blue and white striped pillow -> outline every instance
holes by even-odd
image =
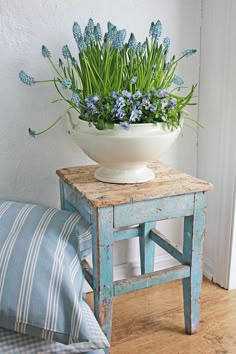
[[[78,343],[77,353],[82,343],[91,343],[91,334],[86,322],[89,320],[97,322],[94,317],[88,319],[88,315],[84,310],[82,295],[83,277],[80,261],[80,248],[83,243],[91,241],[90,225],[84,220],[78,212],[73,213],[46,207],[20,203],[0,201],[0,326],[14,331],[39,337],[43,339],[58,341],[65,344]],[[101,330],[100,338],[92,338],[92,342],[98,340],[101,349],[109,345]],[[86,255],[88,250],[86,245],[85,249]]]

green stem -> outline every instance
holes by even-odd
[[[61,78],[63,79],[63,77],[56,67],[52,61],[50,57],[48,58],[50,62],[54,69]]]
[[[65,116],[65,112],[66,113],[72,108],[70,108],[67,110],[55,121],[47,128],[37,133],[35,131],[33,135],[36,136],[36,135],[40,135],[51,129],[53,127]]]
[[[66,99],[60,91],[57,85],[56,86],[56,82],[54,80],[54,84],[56,88],[56,90],[57,90],[59,94],[63,99],[64,100],[73,108],[79,113],[80,113],[80,110],[78,109],[77,108],[70,100]]]
[[[55,81],[59,82],[59,80],[58,79],[55,79],[51,80],[45,80],[40,81],[38,80],[34,82],[36,83],[42,83],[55,82]]]

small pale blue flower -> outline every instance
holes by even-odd
[[[79,106],[81,101],[81,100],[78,94],[74,91],[72,95],[71,100],[76,106]]]
[[[19,74],[19,78],[24,84],[32,86],[36,83],[35,82],[34,78],[25,73],[22,69]]]
[[[35,138],[36,134],[36,132],[30,128],[28,130],[29,135],[34,138]]]
[[[86,99],[85,98],[85,102],[88,109],[94,112],[98,111],[97,110],[96,107],[93,103]]]
[[[67,78],[61,81],[61,85],[63,89],[69,89],[70,88],[72,83],[70,79]]]
[[[73,57],[72,59],[71,57],[71,62],[73,66],[79,65],[78,64],[77,60]]]
[[[65,66],[62,60],[61,59],[60,57],[59,60],[58,64],[60,68],[63,68]]]
[[[136,50],[137,46],[137,42],[133,33],[132,32],[128,41],[128,48],[133,49],[131,50]]]
[[[142,95],[140,91],[136,91],[133,95],[134,100],[135,99],[138,99],[142,97]]]
[[[162,31],[162,25],[159,19],[156,23],[152,22],[150,28],[149,33],[152,39],[158,40],[160,38]]]
[[[178,101],[174,98],[171,98],[169,101],[169,105],[172,107],[176,106],[177,102]]]
[[[72,57],[71,53],[68,47],[68,45],[64,45],[62,48],[62,54],[65,59],[73,58]]]
[[[108,32],[110,32],[115,28],[117,27],[114,25],[109,21],[108,20],[107,26]]]
[[[85,50],[86,48],[87,50],[87,46],[85,42],[84,41],[83,37],[81,37],[78,42],[77,44],[78,48],[81,52]]]
[[[101,41],[102,39],[102,32],[101,27],[99,23],[97,23],[97,24],[94,28],[94,34],[95,38],[97,41]]]
[[[166,50],[167,49],[168,50],[170,46],[170,42],[171,42],[169,37],[165,37],[163,41],[163,44]]]
[[[95,25],[93,19],[91,18],[89,18],[87,26],[87,29],[91,32],[89,33],[93,33]]]
[[[139,119],[142,114],[143,113],[139,110],[135,108],[134,108],[131,113],[129,120],[131,122],[135,122]]]
[[[155,25],[156,29],[156,39],[159,39],[162,33],[162,25],[160,20],[158,20]]]
[[[122,97],[118,97],[118,99],[116,101],[117,106],[122,107],[125,103],[125,99]]]
[[[111,93],[111,97],[115,99],[119,98],[118,97],[117,93],[114,91]]]
[[[43,57],[47,58],[51,57],[51,54],[47,47],[46,48],[43,44],[42,48],[41,52],[42,52]]]
[[[165,98],[161,101],[162,109],[163,109],[168,106],[168,102],[169,103],[167,99]]]
[[[182,54],[186,56],[186,58],[189,57],[195,53],[196,53],[197,50],[195,49],[185,49]]]
[[[143,98],[142,102],[142,106],[147,110],[150,106],[150,103],[149,99],[145,98]]]
[[[133,76],[131,79],[130,83],[132,84],[136,84],[138,80],[137,76]]]
[[[88,24],[85,28],[84,33],[84,41],[87,46],[88,46],[93,43],[95,42],[95,38],[93,30],[91,32],[91,30],[88,26]]]
[[[110,31],[109,29],[105,36],[106,37],[106,41],[111,41],[111,42],[113,41],[115,37],[117,32],[117,28],[115,26],[113,27],[110,26]]]
[[[159,97],[163,98],[167,96],[168,95],[168,91],[166,90],[160,90],[159,93]]]
[[[122,93],[123,97],[130,99],[131,99],[132,95],[129,91],[125,90],[124,90],[120,93]]]
[[[128,130],[130,128],[130,124],[127,122],[122,122],[124,123],[120,123],[120,125],[123,129]]]
[[[184,84],[184,82],[182,78],[176,75],[175,74],[172,82],[177,85],[180,86]]]
[[[137,45],[136,50],[137,52],[141,52],[143,48],[142,49],[142,44],[139,42]]]
[[[80,27],[78,23],[76,22],[74,22],[72,29],[74,38],[77,44],[78,47],[78,44],[79,40],[82,36],[82,32]]]
[[[150,111],[152,112],[156,112],[157,108],[157,104],[153,103],[155,104],[152,104],[149,108]]]
[[[96,104],[98,102],[99,98],[99,96],[95,95],[93,96],[92,94],[90,97],[89,95],[89,99],[92,103]]]
[[[125,112],[120,108],[118,108],[116,115],[116,117],[120,119],[121,120],[124,118],[125,114]]]
[[[126,35],[126,30],[120,30],[116,32],[112,43],[113,43],[113,47],[117,49],[122,49],[124,47],[124,43]]]

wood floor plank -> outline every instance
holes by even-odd
[[[141,290],[120,296],[114,299],[113,312],[113,324],[111,348],[111,354],[236,354],[236,290],[230,291],[225,290],[207,280],[204,280],[201,304],[201,311],[199,332],[191,336],[185,334],[184,329],[183,301],[182,292],[182,285],[181,281],[176,281],[151,288]],[[92,294],[88,294],[88,301],[92,307]]]

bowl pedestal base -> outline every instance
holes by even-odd
[[[153,170],[144,165],[138,165],[137,167],[133,166],[130,168],[120,167],[116,166],[115,168],[111,167],[101,167],[95,171],[95,178],[101,181],[111,183],[118,183],[122,184],[131,183],[141,183],[149,181],[155,178],[155,174],[154,174]]]

